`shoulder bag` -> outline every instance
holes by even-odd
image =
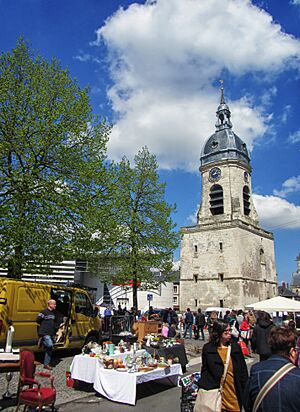
[[[235,320],[231,326],[231,335],[235,337],[236,338],[238,338],[240,334],[238,329],[236,327],[236,322]]]
[[[292,363],[287,363],[274,373],[267,381],[260,390],[255,400],[252,412],[256,412],[263,400],[272,388],[290,371],[296,367]]]
[[[207,390],[200,388],[198,392],[195,404],[194,412],[221,412],[222,402],[223,387],[226,377],[229,365],[231,350],[231,346],[228,346],[226,361],[224,367],[224,371],[220,383],[220,387],[216,389]]]

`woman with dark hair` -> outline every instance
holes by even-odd
[[[223,320],[216,320],[212,326],[212,331],[209,342],[203,346],[202,357],[201,379],[199,383],[199,387],[208,390],[219,388],[224,370],[224,365],[226,361],[227,353],[230,347],[231,349],[228,369],[223,387],[222,406],[222,411],[227,412],[240,412],[242,408],[242,399],[248,376],[247,367],[241,350],[238,344],[234,342],[231,343],[231,333],[230,326]]]
[[[212,332],[213,327],[213,323],[218,319],[218,316],[216,311],[212,311],[210,315],[208,316],[207,323],[207,327],[209,335],[210,336]]]

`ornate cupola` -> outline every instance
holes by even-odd
[[[200,163],[200,170],[202,178],[202,199],[200,208],[198,214],[198,224],[208,224],[216,221],[230,221],[238,219],[256,226],[258,225],[258,218],[253,201],[251,192],[251,172],[250,159],[246,145],[239,136],[232,131],[231,114],[230,110],[225,100],[223,83],[222,81],[220,102],[216,113],[217,119],[215,132],[208,139],[205,143],[201,154]]]
[[[231,159],[239,160],[245,163],[250,169],[250,160],[246,144],[232,131],[231,114],[230,110],[225,101],[223,83],[222,81],[221,90],[221,96],[220,103],[217,109],[216,116],[217,116],[216,129],[215,133],[209,137],[204,146],[201,155],[201,166],[220,160]]]

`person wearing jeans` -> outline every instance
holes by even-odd
[[[184,333],[183,337],[185,338],[187,333],[188,330],[189,332],[190,339],[192,339],[192,330],[193,320],[193,315],[190,310],[190,308],[187,308],[187,310],[184,316]]]
[[[50,364],[52,358],[53,344],[53,338],[52,338],[55,334],[56,320],[55,313],[56,305],[56,301],[52,299],[49,299],[47,308],[40,313],[37,318],[38,330],[38,335],[42,341],[45,349],[44,364],[44,368],[49,370],[53,369]]]
[[[48,368],[45,366],[51,366],[49,365],[50,363],[52,358],[53,344],[52,336],[46,335],[42,337],[42,342],[44,346],[45,350],[44,362],[44,366],[47,370]]]
[[[198,312],[195,318],[195,324],[197,332],[197,336],[195,336],[196,339],[200,339],[200,331],[201,333],[201,337],[203,341],[205,340],[204,333],[204,329],[206,321],[205,322],[205,317],[200,308],[199,307]]]

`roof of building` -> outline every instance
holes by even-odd
[[[228,159],[239,160],[250,166],[250,159],[246,145],[239,136],[238,136],[232,131],[231,114],[230,110],[225,101],[224,94],[224,88],[222,82],[221,91],[221,100],[216,113],[217,117],[216,130],[214,134],[209,137],[204,146],[201,155],[201,166],[220,160],[224,160]]]
[[[281,286],[278,287],[278,292],[279,296],[285,297],[288,298],[295,298],[296,300],[300,300],[300,299],[299,295],[298,295],[289,289],[285,288]]]

